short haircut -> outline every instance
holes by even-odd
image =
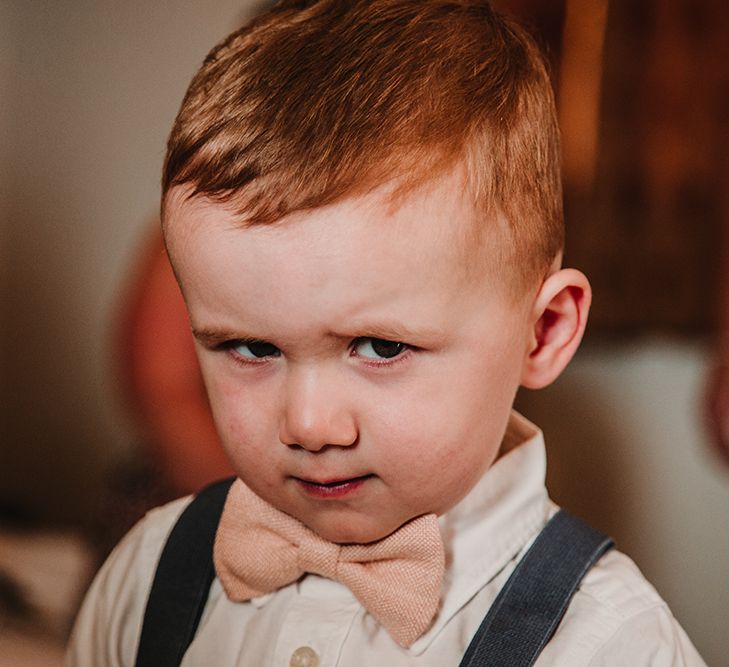
[[[506,221],[511,242],[508,257],[521,284],[544,275],[564,244],[558,132],[552,89],[543,58],[531,37],[518,25],[494,11],[487,2],[474,0],[284,0],[213,48],[190,85],[170,135],[163,177],[163,198],[173,185],[191,184],[193,193],[235,203],[249,224],[274,222],[291,212],[323,206],[392,181],[407,189],[458,166],[465,167],[466,183],[483,224],[497,215]]]

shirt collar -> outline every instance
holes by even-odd
[[[446,552],[446,570],[440,609],[432,627],[410,647],[409,652],[415,655],[422,654],[451,618],[513,559],[539,531],[547,519],[549,511],[549,501],[545,486],[546,456],[542,433],[537,427],[516,412],[512,412],[502,446],[503,453],[487,471],[466,497],[439,519]]]

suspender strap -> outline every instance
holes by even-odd
[[[470,644],[459,667],[528,667],[534,664],[542,650],[556,630],[580,582],[589,569],[614,544],[611,540],[564,510],[560,510],[545,526],[501,590]]]
[[[212,557],[214,540],[221,513],[230,487],[234,478],[229,478],[211,485],[202,490],[185,509],[170,533],[160,558],[147,602],[136,661],[136,667],[178,667],[196,632],[214,576],[214,570]]]

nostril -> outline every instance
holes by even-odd
[[[317,451],[329,447],[350,447],[358,443],[359,433],[352,419],[339,420],[335,423],[329,420],[309,424],[295,423],[291,420],[283,424],[279,434],[279,441],[291,449],[302,449],[310,451]]]
[[[333,448],[341,449],[343,447],[348,448],[355,447],[360,439],[357,438],[350,443],[327,443],[314,446],[310,444],[288,443],[284,442],[282,443],[290,450],[294,451],[301,450],[316,454],[320,453]]]
[[[285,442],[281,444],[283,444],[290,449],[295,450],[305,449],[303,446],[297,443],[287,443]]]

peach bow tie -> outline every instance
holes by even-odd
[[[431,514],[416,518],[382,540],[364,545],[340,545],[323,539],[299,521],[275,508],[256,495],[240,480],[236,480],[230,490],[221,518],[214,546],[214,560],[216,572],[229,599],[243,601],[271,592],[296,580],[307,572],[337,580],[346,585],[359,601],[401,646],[408,647],[428,629],[437,611],[444,570],[444,550],[436,516]]]

